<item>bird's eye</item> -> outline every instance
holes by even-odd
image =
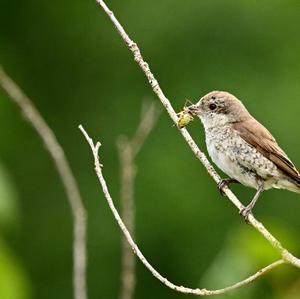
[[[215,110],[217,106],[215,105],[217,104],[211,103],[209,106],[210,111],[211,110]]]

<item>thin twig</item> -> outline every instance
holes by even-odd
[[[122,206],[122,216],[124,223],[134,238],[135,232],[135,214],[134,191],[134,186],[136,171],[135,159],[153,128],[160,113],[158,107],[152,102],[149,106],[145,107],[146,111],[142,114],[140,123],[134,135],[131,140],[124,136],[120,136],[117,141],[120,162],[121,176],[121,187],[120,198]],[[133,297],[136,279],[135,278],[135,264],[134,255],[125,237],[122,237],[122,258],[121,281],[121,288],[119,298],[122,299],[132,299]]]
[[[136,43],[132,41],[113,13],[102,0],[96,0],[97,2],[108,16],[125,43],[134,56],[134,59],[140,67],[146,76],[150,85],[167,111],[173,121],[177,126],[178,120],[177,115],[170,102],[164,94],[149,67],[148,63],[144,60]],[[262,223],[257,220],[251,213],[248,219],[250,224],[266,238],[270,243],[281,255],[286,262],[300,268],[300,260],[291,254],[288,250],[284,248],[278,240],[266,229]],[[185,128],[178,128],[180,132],[188,144],[195,155],[204,166],[209,174],[217,184],[220,183],[221,179],[203,152],[199,148]],[[238,209],[240,211],[244,208],[243,204],[239,200],[228,187],[224,186],[222,189],[229,199]]]
[[[225,288],[213,290],[202,289],[196,288],[194,289],[176,285],[160,274],[148,261],[144,256],[137,245],[126,227],[114,205],[113,201],[111,197],[105,180],[103,176],[98,152],[101,145],[98,141],[96,145],[81,125],[80,124],[79,128],[82,132],[90,146],[94,157],[95,170],[102,188],[104,195],[113,214],[118,224],[131,247],[133,251],[145,266],[152,274],[158,280],[171,289],[181,293],[190,294],[201,296],[207,296],[218,295],[223,294],[246,285],[251,283],[266,273],[278,266],[287,262],[282,259],[276,261],[260,270],[246,279]]]
[[[86,214],[76,181],[65,156],[65,154],[62,148],[58,142],[55,135],[34,105],[17,84],[6,74],[0,65],[0,84],[14,102],[19,106],[25,117],[35,130],[43,141],[54,162],[66,192],[69,203],[71,208],[74,226],[73,237],[73,257],[74,263],[73,276],[74,298],[77,299],[87,299],[86,282]]]

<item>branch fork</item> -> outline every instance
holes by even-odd
[[[282,264],[290,264],[300,269],[300,260],[294,256],[286,249],[280,243],[251,213],[248,219],[250,225],[254,227],[281,255],[281,259],[270,264],[249,277],[231,286],[222,289],[214,290],[200,289],[198,288],[194,289],[176,285],[171,282],[160,274],[147,260],[137,246],[123,222],[116,209],[103,176],[99,161],[98,154],[99,146],[95,145],[92,140],[81,125],[79,127],[90,145],[94,158],[96,172],[104,194],[110,208],[116,220],[133,251],[141,261],[152,274],[156,278],[169,288],[182,293],[203,296],[207,296],[223,294],[235,289],[242,287],[256,280],[266,273]],[[163,105],[196,157],[203,165],[206,169],[208,173],[218,185],[222,180],[203,152],[199,148],[185,128],[180,128],[177,126],[178,122],[178,117],[170,102],[164,94],[149,67],[148,63],[144,60],[136,43],[132,41],[111,10],[107,6],[103,0],[96,0],[100,6],[108,16],[121,37],[133,55],[134,59],[146,76],[151,87]],[[237,208],[241,212],[244,206],[240,201],[227,186],[223,186],[222,190],[228,198]]]

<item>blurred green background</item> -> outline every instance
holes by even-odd
[[[55,133],[65,150],[78,182],[88,214],[88,285],[90,298],[117,298],[120,284],[120,232],[104,199],[93,169],[91,152],[76,126],[81,123],[94,138],[102,141],[101,155],[106,178],[115,202],[119,207],[119,165],[115,141],[120,134],[132,135],[139,121],[141,105],[145,97],[158,102],[140,70],[108,19],[94,1],[36,1],[0,0],[0,63],[33,101]],[[111,7],[128,32],[139,45],[165,93],[177,111],[181,110],[186,98],[195,101],[208,92],[216,89],[229,91],[241,98],[252,114],[270,129],[296,165],[300,166],[299,112],[300,108],[300,2],[295,0],[234,1],[230,0],[166,0],[162,1],[130,0],[124,1],[108,0],[107,4]],[[160,120],[137,159],[136,202],[137,210],[136,237],[142,251],[153,265],[172,282],[192,287],[218,288],[240,280],[278,257],[266,241],[242,221],[236,210],[228,200],[220,196],[214,183],[193,155],[163,110]],[[0,89],[0,298],[6,299],[57,298],[72,298],[72,221],[64,190],[51,160],[33,129],[23,120],[18,109]],[[255,210],[255,215],[290,249],[299,257],[300,203],[299,195],[286,191],[272,190],[264,193]],[[285,299],[300,298],[300,272],[284,265],[252,285],[228,295],[224,298],[266,298]],[[138,262],[136,298],[185,298],[163,286]],[[200,147],[206,151],[201,123],[195,120],[189,128]],[[235,185],[234,190],[246,204],[253,195],[254,190]]]

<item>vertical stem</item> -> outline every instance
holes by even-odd
[[[73,223],[73,277],[74,299],[87,299],[86,282],[86,213],[75,178],[72,172],[63,150],[56,138],[54,133],[47,124],[38,110],[37,110],[32,102],[15,82],[6,74],[0,65],[0,85],[20,108],[28,122],[36,131],[44,143],[47,150],[52,158],[65,189],[72,213]]]

